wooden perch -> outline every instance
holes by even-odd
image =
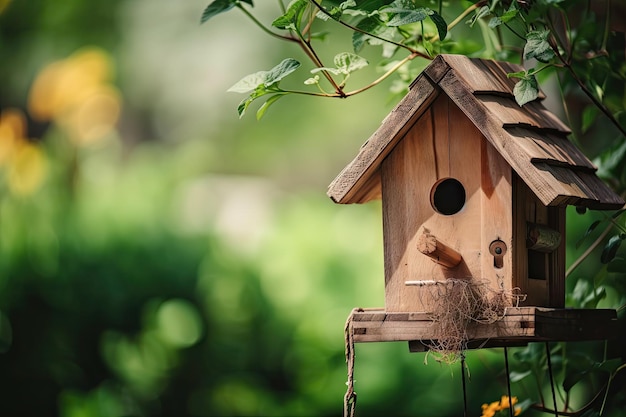
[[[426,229],[424,227],[422,235],[418,239],[417,248],[420,252],[429,257],[435,262],[447,268],[454,268],[461,262],[462,256],[456,251],[440,241]]]

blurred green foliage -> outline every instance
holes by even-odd
[[[384,305],[380,205],[335,206],[323,195],[325,186],[392,107],[385,89],[348,102],[281,101],[262,123],[237,121],[236,100],[221,94],[240,77],[229,66],[248,70],[268,66],[275,51],[270,46],[257,56],[245,40],[256,35],[241,28],[243,41],[211,41],[222,33],[196,27],[204,2],[173,4],[164,0],[68,1],[60,5],[40,0],[0,1],[0,275],[0,414],[10,416],[307,416],[340,415],[347,376],[343,353],[343,322],[353,307],[375,307]],[[460,369],[427,361],[425,354],[410,354],[405,343],[363,344],[356,347],[356,389],[359,394],[358,415],[459,416],[462,412]],[[624,405],[624,372],[616,373],[625,356],[624,331],[612,342],[554,344],[552,357],[562,392],[571,391],[572,406],[581,406],[600,390],[610,374],[614,375],[603,416],[621,416]],[[617,308],[626,302],[622,247],[608,264],[600,263],[602,243],[568,277],[568,305]],[[467,352],[469,409],[476,411],[506,393],[502,351],[496,349]],[[589,117],[580,138],[616,190],[624,191],[623,141],[598,118]],[[537,398],[537,390],[550,399],[542,345],[516,349],[513,355],[514,394],[522,401]],[[578,258],[610,223],[602,213],[580,214],[568,212],[568,263]],[[457,48],[480,50],[480,35],[458,42]],[[230,30],[241,22],[234,16],[220,29]],[[585,136],[608,131],[601,141]],[[608,88],[611,98],[624,92]],[[221,72],[209,71],[224,61]],[[528,409],[523,415],[545,415]],[[197,52],[211,50],[209,59]],[[587,234],[583,245],[573,243]],[[596,219],[602,225],[588,230]],[[231,58],[214,58],[232,52]]]

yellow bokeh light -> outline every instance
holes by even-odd
[[[8,184],[11,191],[16,194],[21,195],[28,195],[34,192],[42,183],[47,170],[47,163],[45,155],[39,147],[33,144],[24,142],[21,146],[19,146],[10,161],[8,177]]]
[[[4,109],[0,115],[0,165],[5,164],[13,154],[21,141],[23,141],[26,133],[26,120],[24,115],[19,109]]]
[[[64,116],[62,123],[68,130],[70,134],[70,138],[76,145],[87,145],[95,143],[113,131],[120,114],[120,100],[118,92],[111,88],[101,87],[75,107],[73,111]]]
[[[0,0],[0,14],[2,14],[7,7],[11,2],[11,0]]]
[[[80,50],[63,60],[52,63],[43,69],[33,83],[29,97],[29,111],[34,118],[40,120],[52,120],[58,122],[63,128],[67,129],[72,141],[79,145],[91,144],[104,137],[113,130],[119,118],[121,98],[119,92],[110,82],[113,76],[113,66],[109,55],[103,50],[91,47]]]

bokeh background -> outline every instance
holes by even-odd
[[[353,307],[382,307],[384,301],[380,204],[336,206],[325,195],[326,187],[397,102],[386,84],[346,101],[290,97],[277,102],[260,123],[251,114],[239,120],[236,109],[242,96],[225,91],[247,73],[270,68],[286,56],[302,59],[300,51],[266,38],[239,13],[229,13],[204,25],[198,24],[207,0],[168,1],[164,0],[0,0],[0,416],[114,417],[119,416],[340,416],[347,377],[344,356],[344,322]],[[462,416],[460,367],[439,364],[423,354],[409,353],[406,343],[357,345],[356,376],[359,415]],[[479,416],[482,404],[498,400],[506,391],[502,350],[494,349],[468,352],[470,410]],[[568,234],[581,237],[595,217],[569,213]],[[599,305],[623,305],[624,293],[613,285]],[[578,269],[580,275],[594,276],[600,264],[592,257]],[[255,6],[260,15],[272,20],[275,6],[260,0]],[[524,400],[537,388],[515,384],[513,394]],[[594,393],[593,381],[580,387],[579,404]],[[581,347],[588,355],[602,354],[602,343]],[[570,247],[568,263],[585,249]]]

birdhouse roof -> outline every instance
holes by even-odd
[[[570,129],[542,105],[543,93],[535,100],[522,106],[516,103],[513,92],[516,81],[506,74],[524,70],[520,66],[504,62],[470,58],[459,55],[439,55],[411,85],[408,93],[384,120],[381,125],[362,146],[357,156],[335,179],[329,186],[328,195],[336,204],[362,203],[381,197],[380,164],[405,134],[440,94],[445,94],[456,104],[498,151],[512,168],[546,206],[578,205],[596,209],[614,209],[623,207],[624,201],[609,188],[594,172],[598,169],[582,152],[567,139]]]

